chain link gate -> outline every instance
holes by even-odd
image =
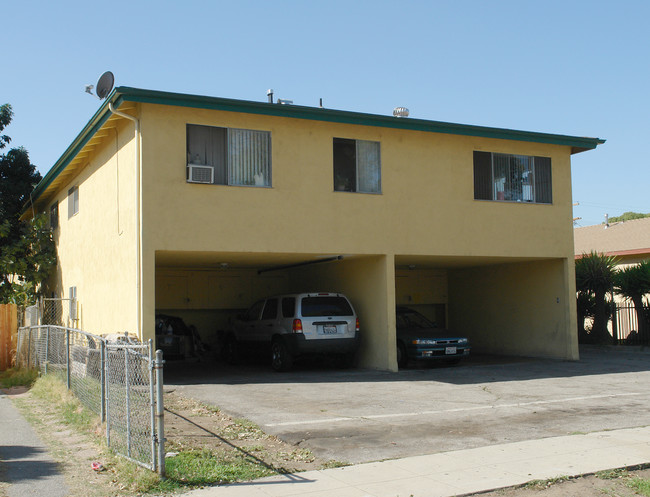
[[[164,475],[164,421],[162,365],[162,351],[154,352],[153,340],[149,340],[148,344],[135,344],[131,341],[109,342],[105,338],[74,329],[50,325],[43,325],[19,329],[16,362],[18,366],[38,369],[44,372],[59,376],[75,394],[83,405],[100,416],[102,422],[106,422],[106,443],[117,453],[135,463]]]
[[[107,344],[106,349],[106,402],[107,444],[131,460],[155,469],[156,442],[155,411],[155,382],[153,365],[152,348],[146,345]]]

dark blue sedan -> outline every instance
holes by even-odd
[[[421,314],[407,307],[396,307],[397,344],[397,361],[399,367],[406,367],[409,360],[440,360],[450,363],[458,363],[460,359],[469,355],[470,351],[468,338],[455,336],[446,330],[438,327]]]

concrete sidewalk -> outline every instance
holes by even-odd
[[[45,496],[52,497],[63,497],[68,495],[68,488],[64,478],[60,472],[57,464],[49,455],[47,447],[40,440],[29,423],[25,420],[5,394],[0,391],[0,478],[10,484],[7,493],[8,497]]]
[[[532,480],[543,480],[560,476],[573,476],[622,467],[650,463],[650,427],[643,427],[599,432],[527,441],[363,464],[341,468],[270,477],[250,482],[196,490],[185,495],[193,497],[277,497],[295,496],[316,497],[439,497],[460,495],[523,484]]]

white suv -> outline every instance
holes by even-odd
[[[285,371],[291,368],[295,357],[306,354],[327,353],[340,355],[347,366],[353,363],[359,342],[359,320],[349,300],[341,293],[303,293],[274,296],[261,300],[252,305],[244,315],[235,320],[226,335],[224,345],[224,354],[227,359],[232,361],[237,354],[246,353],[247,349],[265,347],[271,350],[272,367],[277,371]]]

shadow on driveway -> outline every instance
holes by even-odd
[[[405,382],[422,380],[461,385],[567,377],[590,376],[605,374],[650,371],[650,349],[633,347],[580,346],[580,361],[572,361],[479,354],[474,354],[459,364],[452,366],[436,363],[415,364],[396,373],[363,369],[340,369],[335,362],[324,359],[298,362],[292,371],[282,373],[274,372],[265,358],[251,357],[237,365],[230,365],[209,356],[200,361],[167,361],[164,368],[165,384],[170,385],[218,384],[229,385],[256,384],[314,383],[329,382]]]

